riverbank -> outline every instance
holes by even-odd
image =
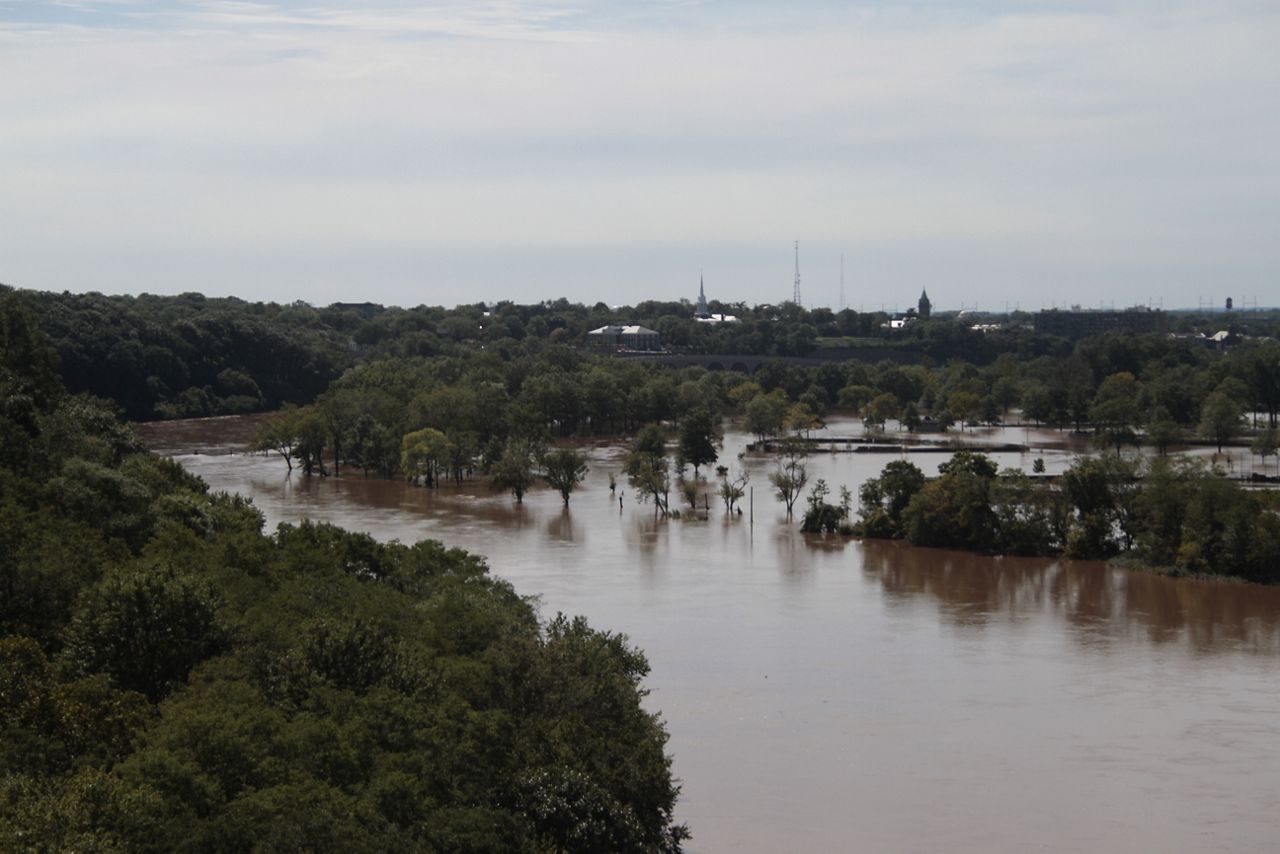
[[[772,456],[738,456],[751,438],[730,429],[720,457],[754,487],[755,525],[712,504],[708,519],[684,525],[655,519],[652,507],[635,503],[628,486],[622,511],[607,485],[625,455],[617,443],[588,445],[590,472],[567,512],[554,491],[534,489],[521,506],[476,484],[430,491],[387,479],[300,477],[276,459],[240,454],[183,454],[177,459],[217,489],[248,493],[273,526],[306,518],[367,532],[382,541],[430,538],[480,554],[519,590],[538,593],[544,619],[562,611],[626,634],[650,659],[648,708],[663,713],[682,793],[675,817],[694,831],[689,852],[938,848],[959,851],[1016,850],[1032,838],[1075,849],[1192,851],[1206,822],[1223,829],[1214,839],[1236,850],[1265,852],[1280,834],[1280,821],[1263,801],[1280,793],[1270,735],[1280,698],[1280,588],[1167,578],[1090,561],[989,556],[882,541],[801,535],[768,492]],[[809,476],[854,489],[883,470],[883,456],[818,453],[809,459]],[[1043,453],[1049,473],[1066,471],[1074,455],[1066,450]],[[1000,466],[1030,468],[1034,455],[993,454]],[[920,813],[920,798],[950,807]],[[191,433],[171,444],[190,451]]]

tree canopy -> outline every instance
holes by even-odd
[[[6,453],[0,466],[0,850],[51,850],[678,850],[688,832],[671,818],[677,795],[661,721],[640,705],[648,663],[626,638],[561,615],[543,622],[528,601],[490,573],[481,558],[431,542],[385,544],[326,524],[285,525],[264,535],[262,515],[244,498],[214,493],[175,464],[142,452],[131,433],[93,401],[65,393],[49,373],[52,352],[11,300],[0,298],[0,380],[10,392],[0,413]]]

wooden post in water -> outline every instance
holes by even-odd
[[[749,523],[752,527],[754,523],[754,486],[751,486],[749,493]]]

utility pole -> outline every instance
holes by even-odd
[[[795,242],[795,270],[793,300],[794,304],[798,307],[802,305],[801,297],[800,276],[798,253],[798,239]]]

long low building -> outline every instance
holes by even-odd
[[[609,325],[588,332],[588,340],[594,348],[613,350],[619,349],[641,351],[661,351],[660,336],[657,331],[638,325],[623,326],[619,325]]]
[[[1055,335],[1073,340],[1114,331],[1137,333],[1168,333],[1167,316],[1164,311],[1140,307],[1123,310],[1086,310],[1076,309],[1068,310],[1056,309],[1042,310],[1034,316],[1034,328],[1036,333]]]

